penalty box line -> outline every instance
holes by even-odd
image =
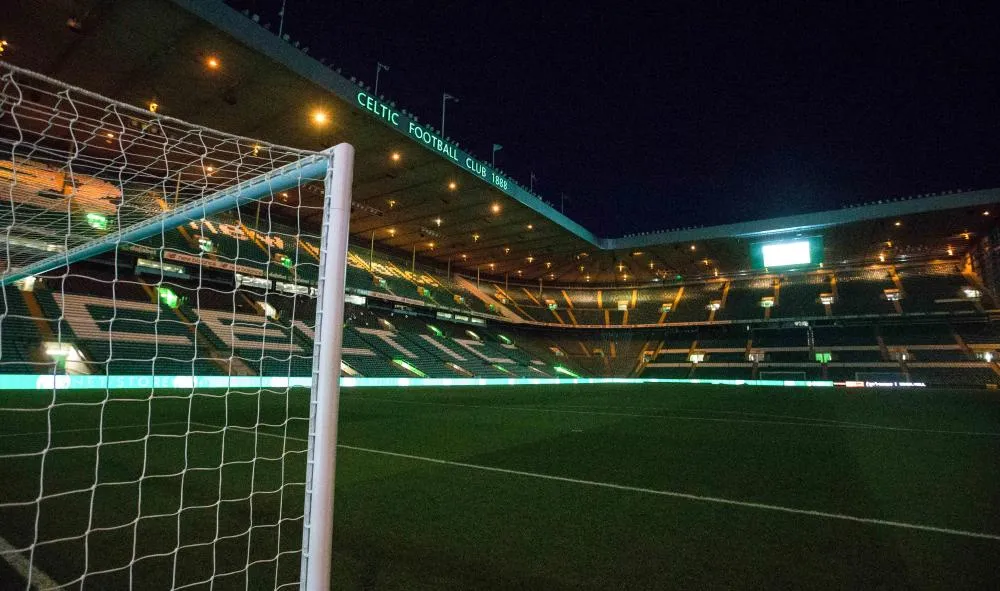
[[[435,464],[530,478],[560,482],[628,492],[746,508],[888,527],[996,541],[1000,541],[1000,534],[964,530],[829,512],[717,497],[675,491],[654,489],[518,470],[448,460],[356,446],[341,443],[336,447],[360,452],[393,457]],[[250,434],[255,433],[262,436],[285,439],[285,436],[238,427],[230,428]],[[289,439],[306,442],[305,438],[286,436]]]
[[[845,521],[966,537],[1000,541],[1000,534],[994,534],[902,522],[790,507],[679,492],[616,484],[517,470],[440,459],[354,446],[339,443],[338,447],[356,451],[456,467],[589,486],[594,487],[674,498],[692,501],[718,504]]]

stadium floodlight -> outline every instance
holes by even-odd
[[[379,85],[380,75],[381,71],[389,71],[390,67],[377,61],[377,68],[375,77],[374,90],[373,92],[376,97],[380,96],[378,91]]]
[[[155,109],[131,106],[0,61],[0,287],[24,309],[34,296],[10,287],[30,284],[44,293],[45,314],[60,317],[51,334],[39,339],[34,324],[0,309],[0,382],[34,384],[34,396],[8,398],[0,408],[0,424],[22,432],[29,425],[47,425],[48,431],[13,438],[0,449],[0,473],[38,474],[0,490],[5,540],[0,557],[24,566],[27,588],[55,586],[45,573],[56,559],[57,585],[86,587],[247,587],[263,577],[270,588],[330,588],[333,501],[346,262],[354,148],[345,143],[321,152],[299,150],[229,134],[160,115]],[[308,185],[322,185],[322,202],[259,210],[259,219],[243,210]],[[248,284],[273,310],[237,310],[236,301]],[[103,254],[121,261],[145,259],[142,274],[126,275],[128,265],[92,261]],[[77,440],[63,438],[53,417],[72,415]],[[279,254],[287,259],[308,285],[292,283],[284,266],[267,264]],[[66,397],[59,390],[80,383],[98,394]],[[144,398],[117,394],[129,387],[149,390]]]
[[[444,139],[444,129],[446,109],[446,103],[450,100],[457,103],[460,100],[456,97],[447,93],[443,93],[442,100],[441,126],[439,130],[439,134],[442,140]]]

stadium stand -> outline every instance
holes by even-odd
[[[885,290],[895,288],[888,271],[883,269],[850,272],[836,273],[836,298],[832,306],[834,315],[858,315],[889,314],[897,312],[892,303],[885,299]]]
[[[771,318],[817,317],[826,315],[825,307],[820,303],[820,296],[824,293],[830,293],[829,275],[820,273],[785,276],[781,279],[779,295],[776,305],[772,308]]]
[[[789,375],[834,379],[887,375],[945,383],[995,383],[993,352],[1000,348],[1000,332],[984,313],[994,305],[978,278],[955,262],[872,265],[741,277],[612,287],[567,284],[559,286],[464,278],[427,262],[359,244],[350,245],[346,289],[366,303],[348,305],[343,361],[346,374],[365,376],[429,376],[537,377],[553,375],[553,366],[566,366],[581,375],[734,378]],[[305,302],[279,289],[259,290],[254,282],[284,281],[286,290],[310,289],[317,281],[318,259],[313,237],[298,237],[277,223],[258,229],[250,215],[231,215],[192,223],[123,249],[133,258],[91,264],[85,271],[48,275],[32,292],[4,289],[4,372],[67,371],[45,352],[44,342],[61,341],[76,347],[84,372],[111,373],[309,375],[312,328],[295,319],[312,316]],[[195,288],[193,277],[171,275],[137,263],[143,258],[182,265],[196,256],[206,270]],[[180,296],[177,307],[160,305],[156,291],[163,286]],[[134,308],[103,305],[84,296],[134,303]],[[140,345],[154,326],[159,343],[153,348]],[[7,334],[24,335],[11,347]]]

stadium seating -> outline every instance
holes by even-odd
[[[826,315],[825,307],[820,303],[820,294],[831,292],[828,276],[823,274],[803,274],[782,279],[776,305],[772,308],[771,318],[780,318],[815,317]]]
[[[542,286],[482,280],[479,289],[525,323],[509,324],[475,292],[474,282],[402,256],[351,244],[347,272],[347,291],[368,297],[367,305],[347,305],[343,360],[346,372],[362,376],[497,377],[553,375],[556,364],[583,375],[739,378],[784,374],[833,379],[888,375],[927,381],[995,383],[994,365],[988,356],[1000,348],[1000,331],[982,313],[993,305],[988,296],[966,297],[971,280],[954,264],[886,266],[630,287]],[[313,236],[298,240],[286,229],[272,226],[269,233],[255,231],[256,220],[229,216],[187,225],[126,248],[136,256],[185,264],[185,257],[198,257],[208,270],[198,279],[133,273],[127,267],[89,266],[82,273],[52,273],[30,294],[4,288],[1,372],[62,371],[41,344],[53,340],[75,345],[90,373],[226,374],[309,375],[311,366],[313,300],[249,284],[235,284],[231,271],[312,286],[319,271]],[[158,303],[156,287],[167,287],[180,297],[175,308]],[[483,318],[477,326],[436,317],[437,311]],[[886,291],[899,290],[899,301],[889,301]],[[821,293],[835,298],[830,306],[820,303]],[[775,298],[773,307],[762,307],[763,298]],[[83,295],[106,300],[79,302]],[[265,304],[276,313],[265,319]],[[703,356],[692,364],[691,352]]]
[[[832,306],[834,315],[857,315],[890,314],[897,312],[891,302],[887,301],[884,294],[885,290],[896,288],[887,270],[881,269],[860,271],[853,273],[848,272],[836,274],[836,298]]]
[[[902,309],[906,312],[921,312],[925,313],[962,311],[969,312],[975,311],[976,302],[965,297],[962,288],[968,285],[968,281],[962,276],[960,270],[953,265],[931,265],[902,270],[898,272],[903,288]]]
[[[762,280],[730,282],[730,288],[725,292],[725,298],[721,308],[716,313],[715,318],[721,320],[744,319],[748,320],[763,319],[765,310],[761,305],[762,298],[769,296],[773,297],[774,293],[773,287],[769,285],[770,281],[766,278]]]

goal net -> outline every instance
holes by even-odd
[[[156,106],[129,106],[0,62],[0,432],[0,574],[19,577],[10,588],[226,588],[323,586],[328,575],[344,282],[353,148],[344,144],[318,154],[243,138],[162,116]]]

